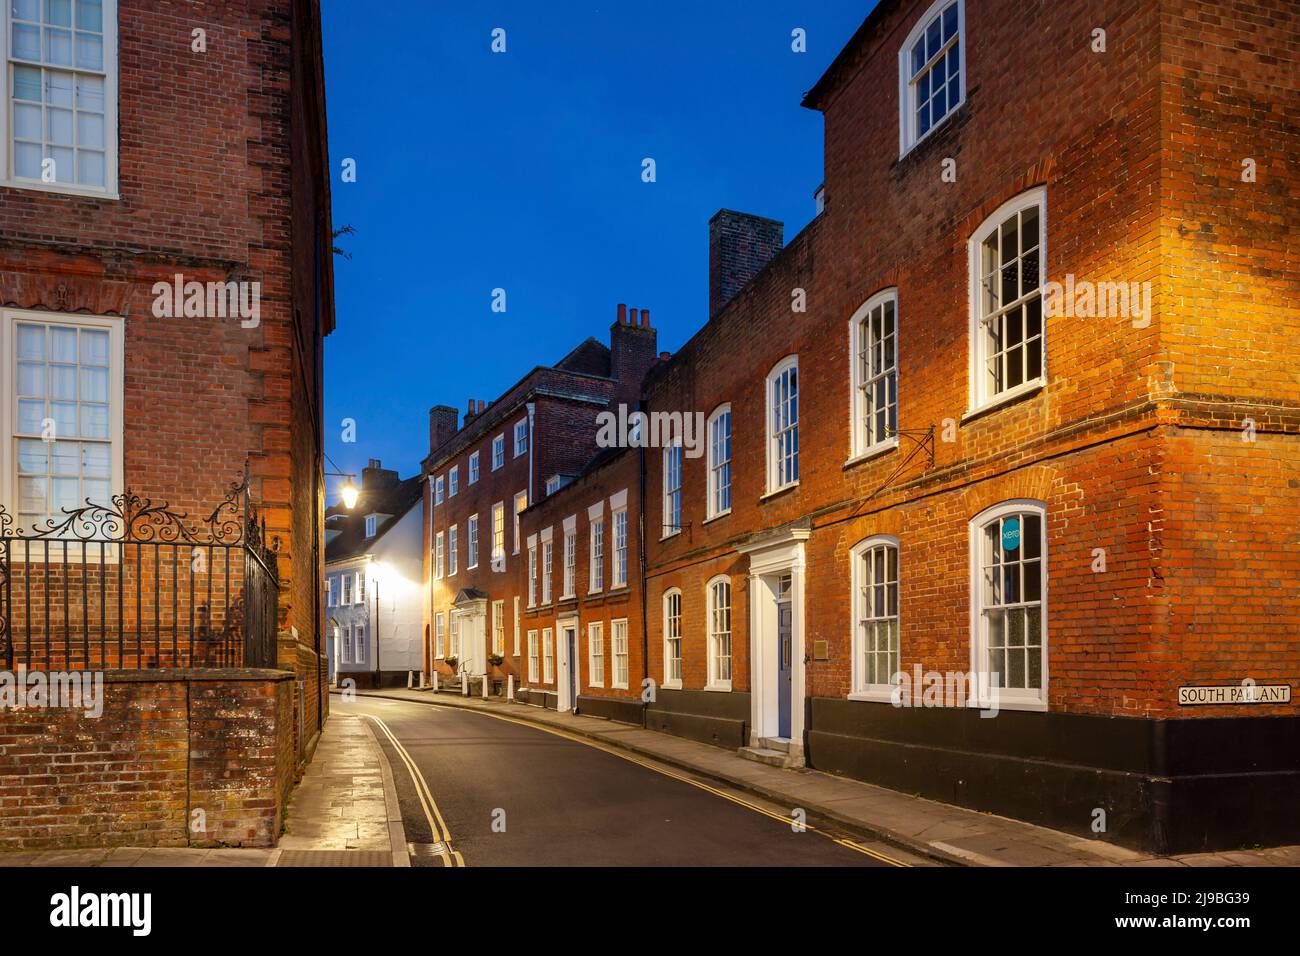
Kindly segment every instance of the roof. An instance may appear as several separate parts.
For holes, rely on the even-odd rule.
[[[801,105],[810,109],[821,110],[825,108],[831,95],[839,86],[845,72],[859,61],[869,38],[879,26],[882,20],[900,5],[901,0],[878,0],[877,4],[868,15],[849,41],[844,46],[811,90],[805,94]]]
[[[407,514],[422,499],[422,478],[417,475],[392,485],[360,492],[355,508],[349,510],[337,504],[326,510],[326,520],[338,515],[343,517],[329,523],[329,529],[341,531],[325,547],[325,562],[329,563],[363,555],[370,551],[383,535]],[[365,535],[365,517],[375,513],[391,516],[378,525],[375,536],[367,539]]]

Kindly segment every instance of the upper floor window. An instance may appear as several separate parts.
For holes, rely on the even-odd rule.
[[[375,537],[377,526],[377,516],[370,515],[365,517],[365,536],[367,539]]]
[[[850,324],[853,388],[851,455],[855,457],[865,454],[887,443],[897,441],[897,290],[890,290],[873,297],[856,313]]]
[[[971,524],[972,657],[977,675],[991,687],[997,687],[1000,706],[1046,708],[1047,644],[1047,587],[1045,506],[1042,502],[1021,500],[1002,503],[979,514]]]
[[[520,550],[520,513],[527,508],[528,498],[526,491],[520,491],[514,497],[514,520],[513,551],[517,555]]]
[[[477,450],[470,455],[468,466],[468,484],[473,485],[479,480],[480,472],[480,456]]]
[[[621,587],[627,584],[628,565],[627,512],[625,507],[613,513],[613,540],[614,558],[612,587]]]
[[[117,5],[116,0],[9,0],[7,29],[0,32],[0,47],[5,50],[7,108],[0,111],[0,130],[4,130],[0,180],[9,185],[98,196],[115,195],[117,187]],[[0,25],[6,20],[0,8]]]
[[[491,558],[493,571],[505,571],[505,555],[504,542],[505,538],[504,519],[504,505],[501,501],[492,506],[492,547]]]
[[[900,51],[900,156],[923,139],[965,100],[965,84],[961,64],[964,57],[964,17],[963,0],[938,0],[917,23]]]
[[[718,407],[710,417],[707,424],[708,448],[708,490],[707,515],[710,519],[725,514],[731,510],[731,408],[729,404]]]
[[[544,605],[550,603],[552,598],[553,541],[548,537],[543,539],[542,546],[542,577],[541,600]]]
[[[504,435],[499,435],[493,438],[492,445],[492,470],[498,470],[504,465],[505,457]]]
[[[448,555],[448,576],[455,576],[458,571],[458,526],[453,524],[448,531],[447,543]]]
[[[575,593],[577,537],[576,522],[572,525],[566,525],[565,532],[563,557],[564,561],[563,572],[563,586],[562,597],[573,597]]]
[[[352,584],[354,579],[354,575],[350,573],[346,573],[341,576],[342,595],[341,600],[342,604],[346,606],[353,603],[353,593]]]
[[[664,608],[663,628],[664,638],[664,687],[680,687],[682,678],[682,603],[680,590],[672,589],[665,593],[663,600]]]
[[[514,456],[518,457],[524,454],[528,451],[528,428],[527,419],[522,419],[514,425]]]
[[[468,518],[467,539],[467,567],[471,569],[476,568],[478,564],[479,517],[476,513]]]
[[[590,537],[589,574],[589,592],[598,592],[603,589],[604,569],[604,525],[603,508],[593,514],[589,510],[589,533]]]
[[[528,607],[534,607],[536,603],[537,571],[537,548],[531,537],[528,548]]]
[[[326,577],[326,607],[332,607],[336,606],[335,602],[334,581],[333,577]]]
[[[458,484],[459,466],[453,466],[448,473],[448,482],[447,489],[448,497],[453,497],[457,495],[458,491]]]
[[[798,356],[790,356],[778,363],[767,377],[768,475],[767,489],[770,493],[799,483],[799,451]]]
[[[548,496],[559,490],[560,485],[560,476],[556,475],[546,479],[545,492]]]
[[[435,480],[435,504],[442,504],[444,500],[444,479],[442,476],[438,476]]]
[[[663,450],[663,537],[668,537],[681,532],[682,512],[682,446],[673,445]]]
[[[444,575],[444,533],[440,531],[436,533],[435,540],[434,573],[435,579],[441,579]]]
[[[897,539],[887,536],[876,536],[862,542],[851,550],[853,618],[851,675],[853,692],[887,699],[892,687],[891,679],[900,669],[899,596],[899,560]]]
[[[975,411],[1042,385],[1045,374],[1045,347],[1042,292],[1044,267],[1046,190],[1038,187],[1003,205],[975,234],[970,241],[971,302],[971,333],[970,408]]]

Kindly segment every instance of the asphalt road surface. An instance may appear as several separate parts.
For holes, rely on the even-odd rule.
[[[800,833],[791,810],[699,777],[634,756],[627,760],[616,753],[538,728],[471,711],[412,702],[360,697],[350,704],[335,695],[330,705],[336,712],[366,715],[392,767],[414,866],[890,866],[922,862],[893,847],[852,839],[812,819]]]

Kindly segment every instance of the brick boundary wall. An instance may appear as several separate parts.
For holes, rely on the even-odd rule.
[[[278,838],[295,772],[293,674],[275,670],[174,670],[104,672],[103,715],[94,719],[75,709],[0,710],[0,850],[128,846],[272,846]],[[205,811],[205,832],[188,832],[195,810]]]

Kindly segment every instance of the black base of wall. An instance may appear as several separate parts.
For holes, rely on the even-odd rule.
[[[811,702],[806,754],[809,766],[956,805],[992,812],[1155,853],[1182,853],[1300,842],[1300,716],[1152,719],[1003,711],[993,718],[981,718],[978,711],[952,708],[896,708],[892,705],[817,698]],[[1105,833],[1093,832],[1098,810],[1105,811]]]
[[[578,712],[583,715],[599,717],[636,726],[643,726],[643,706],[639,700],[624,699],[579,695],[578,700]]]
[[[558,710],[558,694],[551,691],[534,689],[528,690],[522,689],[516,692],[516,700],[524,703],[547,708],[553,710]]]
[[[660,687],[656,692],[656,700],[647,706],[645,714],[645,726],[650,729],[730,749],[737,749],[748,744],[748,722],[750,714],[750,694],[741,692],[724,693],[687,690],[667,690]]]

